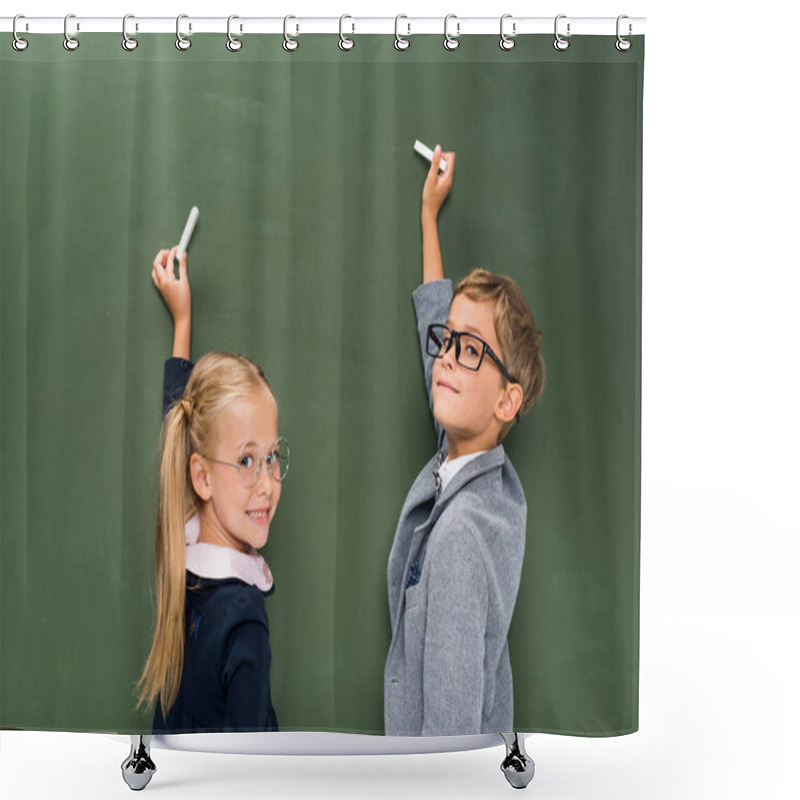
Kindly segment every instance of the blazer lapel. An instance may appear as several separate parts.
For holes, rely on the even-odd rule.
[[[431,459],[413,484],[402,510],[396,538],[398,554],[407,553],[403,563],[393,563],[393,573],[391,579],[399,580],[398,601],[392,621],[392,629],[395,633],[405,607],[405,592],[411,567],[417,560],[425,540],[441,514],[455,493],[472,480],[496,468],[501,467],[505,460],[505,453],[501,444],[466,464],[452,479],[440,496],[436,499],[436,482],[432,473],[439,463],[438,454]],[[413,522],[418,520],[417,524],[412,527]],[[428,507],[430,512],[425,514]]]
[[[502,444],[497,446],[475,458],[460,469],[448,484],[442,495],[438,499],[436,505],[441,507],[447,504],[454,494],[471,481],[490,471],[503,465],[505,461],[505,453]]]

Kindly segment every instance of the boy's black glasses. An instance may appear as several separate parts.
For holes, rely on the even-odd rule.
[[[507,381],[511,383],[520,383],[510,373],[499,358],[485,341],[476,335],[466,332],[453,330],[446,325],[437,324],[428,326],[426,348],[428,355],[441,359],[451,348],[455,342],[455,354],[456,362],[463,367],[472,371],[478,371],[485,355],[489,356],[496,364]]]
[[[288,471],[290,462],[290,452],[288,442],[284,437],[279,437],[273,444],[270,453],[264,456],[257,443],[248,443],[243,446],[236,463],[213,458],[206,456],[207,460],[236,468],[238,473],[239,479],[244,487],[253,487],[259,480],[263,463],[265,462],[272,477],[277,481],[283,481]]]

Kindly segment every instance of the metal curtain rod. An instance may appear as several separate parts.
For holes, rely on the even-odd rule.
[[[199,17],[181,14],[180,29],[183,36],[190,36],[195,33],[228,33],[230,24],[237,36],[251,34],[289,34],[294,37],[310,34],[393,34],[405,37],[420,34],[442,34],[446,31],[452,36],[501,33],[501,17],[460,17],[453,15],[442,17],[354,17],[347,15],[340,17]],[[563,15],[556,17],[518,17],[503,15],[502,30],[506,37],[528,34],[557,34],[562,37],[578,35],[616,35],[627,36],[644,34],[645,18],[623,16],[618,24],[618,18],[592,18]],[[82,17],[74,14],[67,17],[28,17],[20,14],[16,23],[16,35],[35,34],[66,34],[76,36],[87,33],[122,32],[123,22],[121,17]],[[176,17],[139,17],[128,15],[125,27],[128,35],[176,32]],[[14,17],[0,17],[0,32],[13,32]]]

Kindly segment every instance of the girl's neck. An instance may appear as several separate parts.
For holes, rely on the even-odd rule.
[[[214,513],[210,502],[206,502],[200,510],[199,514],[200,530],[198,539],[198,543],[203,543],[226,547],[242,552],[246,552],[246,547],[240,542],[229,535],[219,521]]]

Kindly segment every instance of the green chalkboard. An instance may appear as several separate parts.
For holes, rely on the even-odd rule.
[[[446,272],[456,279],[477,265],[512,276],[522,288],[542,329],[548,380],[545,396],[504,443],[524,486],[528,503],[528,541],[510,642],[518,730],[593,735],[627,734],[638,726],[641,277],[641,169],[643,38],[621,54],[610,37],[575,37],[565,53],[554,50],[551,36],[520,37],[514,51],[500,51],[496,36],[465,37],[458,51],[446,52],[439,36],[417,36],[406,53],[394,50],[392,37],[361,36],[351,53],[338,50],[336,36],[307,36],[291,55],[274,36],[249,36],[241,52],[231,54],[218,35],[195,35],[190,51],[178,52],[172,34],[142,36],[139,48],[127,54],[115,34],[90,34],[74,54],[64,51],[60,36],[31,35],[27,52],[0,49],[1,263],[0,726],[36,729],[148,731],[151,717],[134,711],[134,687],[148,650],[154,611],[153,531],[162,370],[171,345],[171,321],[149,278],[155,252],[176,243],[191,206],[201,211],[189,252],[194,314],[193,356],[218,348],[245,353],[264,368],[278,397],[281,430],[291,441],[293,463],[265,552],[277,589],[267,601],[273,652],[272,692],[283,730],[383,731],[383,669],[390,638],[386,582],[387,559],[404,494],[437,446],[422,377],[410,294],[421,279],[420,195],[427,164],[412,151],[415,138],[458,152],[458,177],[439,221]]]

